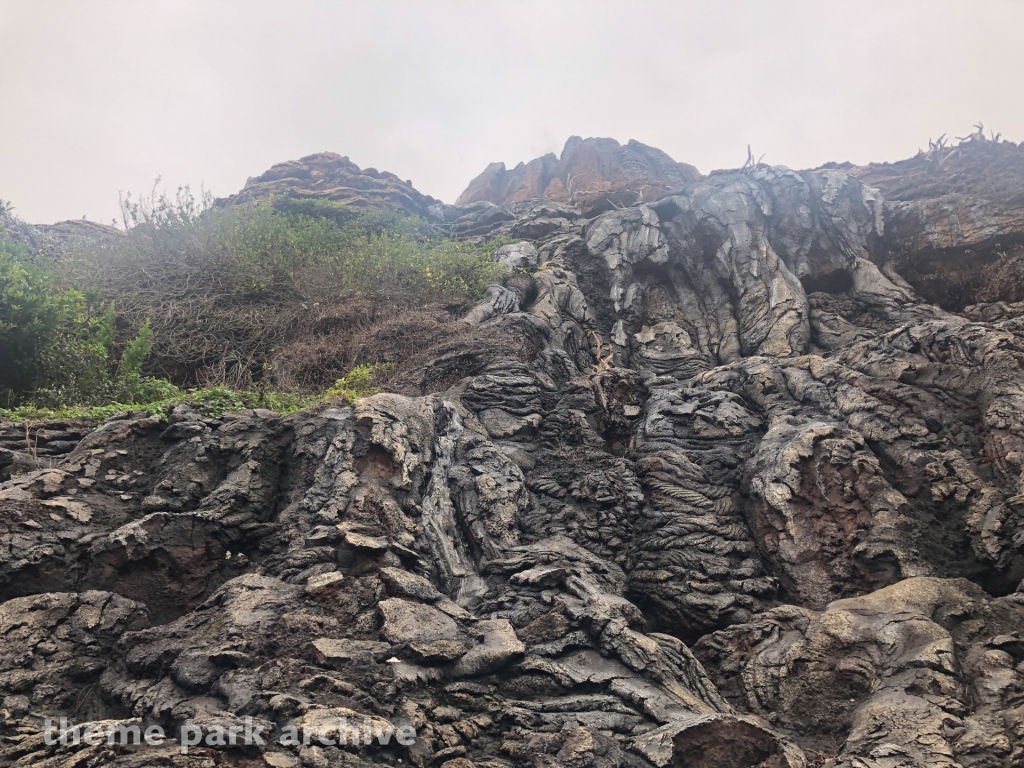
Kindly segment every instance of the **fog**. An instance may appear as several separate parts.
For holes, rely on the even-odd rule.
[[[1013,1],[793,2],[492,2],[445,0],[402,2],[227,1],[0,0],[0,198],[12,201],[20,217],[39,224],[83,216],[107,223],[116,215],[119,190],[147,191],[159,175],[168,189],[186,183],[227,196],[274,163],[329,149],[348,156],[357,164],[394,172],[426,193],[450,203],[488,163],[500,160],[510,166],[560,148],[570,134],[641,140],[705,171],[743,164],[748,143],[765,161],[802,169],[832,160],[877,161],[906,158],[942,132],[965,135],[978,120],[1013,140],[1023,140],[1024,2]]]

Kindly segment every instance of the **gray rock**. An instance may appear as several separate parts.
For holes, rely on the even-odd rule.
[[[665,196],[582,220],[576,208],[545,199],[435,211],[459,236],[481,242],[502,234],[534,240],[539,268],[489,287],[444,357],[410,373],[415,387],[286,417],[260,409],[209,419],[182,405],[165,421],[126,412],[94,429],[64,423],[39,427],[39,445],[57,450],[42,466],[21,459],[24,424],[0,427],[0,508],[0,762],[21,767],[67,763],[39,731],[40,718],[67,716],[98,722],[129,715],[172,731],[187,722],[209,733],[245,720],[337,729],[339,720],[418,729],[413,747],[315,747],[247,753],[245,759],[330,766],[458,761],[458,766],[803,766],[820,757],[834,768],[1013,765],[1024,749],[1022,715],[1024,537],[1024,310],[1012,301],[976,304],[960,316],[925,302],[901,276],[902,265],[927,262],[943,225],[932,203],[886,205],[877,191],[836,167],[809,173],[759,166],[691,181]],[[79,752],[81,765],[170,764],[175,752]],[[979,223],[964,238],[978,247],[1003,225]],[[222,762],[233,754],[204,746],[189,759]],[[522,348],[490,347],[497,334]]]
[[[507,266],[513,269],[529,270],[537,266],[538,260],[538,250],[530,243],[525,241],[499,247],[494,253],[493,261]]]
[[[379,609],[384,622],[381,633],[392,644],[407,643],[415,641],[456,640],[461,636],[460,628],[453,620],[438,609],[399,598],[389,598],[379,603]]]
[[[473,629],[477,642],[452,667],[451,674],[456,677],[476,676],[497,671],[515,659],[523,655],[526,647],[518,638],[510,622],[506,619],[478,621]]]
[[[387,643],[375,641],[326,638],[320,638],[311,642],[317,661],[323,665],[339,669],[348,663],[361,658],[374,657],[387,652],[391,646]]]

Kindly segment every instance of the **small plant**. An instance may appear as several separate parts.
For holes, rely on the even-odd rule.
[[[143,364],[151,352],[153,333],[150,320],[147,319],[135,338],[128,343],[121,357],[119,367],[121,375],[139,376]]]
[[[323,399],[327,400],[342,397],[353,402],[359,399],[375,394],[379,391],[376,385],[376,372],[390,367],[394,364],[363,364],[355,367],[344,376],[336,381],[334,385],[324,393]]]

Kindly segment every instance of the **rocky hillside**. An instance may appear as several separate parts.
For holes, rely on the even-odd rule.
[[[285,417],[263,409],[210,418],[180,405],[168,419],[123,414],[87,434],[73,448],[29,456],[7,449],[9,479],[0,486],[0,761],[7,766],[443,766],[444,768],[1009,768],[1024,765],[1024,297],[1013,293],[1024,216],[1024,147],[977,138],[894,165],[802,171],[760,165],[684,179],[684,171],[647,147],[614,150],[645,158],[601,176],[610,188],[629,178],[647,178],[650,193],[615,200],[602,214],[589,198],[563,199],[549,160],[529,171],[490,168],[459,202],[470,204],[439,210],[443,225],[458,236],[486,241],[501,234],[523,241],[500,247],[494,257],[516,268],[460,320],[467,334],[396,376],[392,391]],[[201,735],[185,758],[179,746],[49,745],[45,718]],[[411,746],[370,738],[336,745],[340,718],[381,731],[406,726],[416,730]],[[264,726],[265,743],[230,746],[220,736],[249,722]],[[59,425],[33,439],[73,445],[81,425]],[[301,189],[360,188],[317,179],[313,171]],[[572,151],[606,152],[607,142],[569,144]],[[307,744],[281,739],[292,728],[313,734]]]
[[[355,207],[396,210],[434,220],[440,220],[445,206],[438,201],[417,191],[410,181],[403,181],[393,173],[380,172],[373,168],[362,169],[347,158],[331,152],[323,152],[275,165],[257,177],[250,177],[240,192],[218,202],[222,205],[237,204],[278,195],[301,198],[328,200]]]

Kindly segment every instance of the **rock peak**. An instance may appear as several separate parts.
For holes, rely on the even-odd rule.
[[[276,164],[258,176],[249,178],[241,191],[219,202],[225,205],[239,204],[276,195],[318,198],[353,206],[386,208],[431,218],[439,202],[433,198],[418,192],[409,180],[403,180],[393,173],[372,168],[361,168],[346,156],[327,151],[304,156],[299,159]]]
[[[574,135],[567,139],[560,156],[551,153],[519,165],[509,172],[503,163],[492,163],[472,181],[456,202],[457,207],[483,201],[503,206],[533,198],[545,198],[579,208],[584,214],[591,215],[616,208],[652,201],[702,179],[702,175],[693,166],[678,162],[662,151],[632,139],[624,146],[612,138],[584,138]]]

